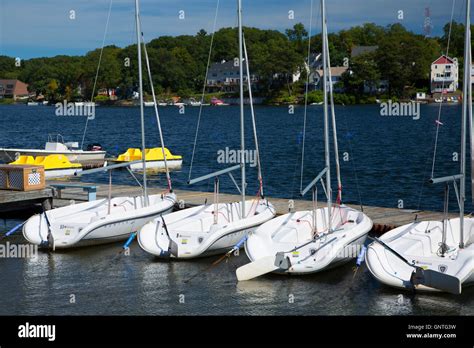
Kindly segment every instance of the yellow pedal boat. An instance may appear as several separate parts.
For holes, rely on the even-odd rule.
[[[19,158],[15,161],[8,164],[15,165],[36,165],[43,166],[45,171],[45,177],[50,178],[68,176],[74,176],[74,173],[77,172],[82,171],[82,165],[77,163],[71,163],[65,155],[59,155],[37,156],[36,157],[23,155],[18,157]]]
[[[146,169],[164,169],[165,167],[163,152],[161,147],[145,149]],[[142,159],[142,151],[137,148],[128,148],[126,152],[118,156],[113,162],[119,162],[119,163],[135,161]],[[169,169],[180,169],[182,165],[182,156],[178,155],[174,155],[170,152],[168,148],[164,148],[164,151]],[[131,165],[131,170],[138,170],[142,169],[142,163],[136,163]]]

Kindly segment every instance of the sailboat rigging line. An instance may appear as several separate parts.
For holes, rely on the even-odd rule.
[[[432,162],[431,177],[434,177],[435,164],[436,160],[437,146],[438,144],[439,130],[441,123],[441,113],[443,101],[443,97],[442,97],[444,90],[445,85],[445,81],[443,80],[442,84],[441,93],[441,101],[439,106],[436,127],[435,141]],[[451,36],[452,28],[454,13],[454,9],[456,0],[453,0],[452,4],[450,24],[449,27],[447,45],[446,53],[446,57],[449,57],[449,52]]]
[[[206,67],[206,71],[204,80],[203,85],[201,100],[201,104],[199,107],[198,119],[197,124],[192,154],[191,158],[190,165],[188,180],[189,181],[191,180],[193,165],[198,137],[203,107],[204,101],[205,92],[207,84],[207,78],[209,70],[210,64],[213,45],[216,28],[220,0],[217,0],[215,13],[212,32],[211,39],[208,56]]]
[[[337,137],[337,131],[335,111],[334,106],[333,87],[331,69],[331,64],[330,59],[328,38],[327,35],[325,36],[327,55],[328,76],[329,84],[329,91],[331,112],[331,116],[333,133],[334,151],[335,155],[336,173],[337,180],[338,186],[337,200],[336,204],[340,204],[342,200],[342,183],[340,171],[339,152],[338,142]],[[326,29],[327,34],[327,23],[325,23]]]
[[[472,111],[472,80],[468,87],[468,92],[469,96],[468,103],[468,109],[469,131],[470,144],[471,164],[471,191],[474,186],[474,126],[472,116],[473,118]],[[471,31],[469,31],[469,37],[468,44],[469,42],[468,51],[468,56],[472,58],[471,35]],[[471,201],[473,207],[474,205],[474,194],[471,194]],[[473,76],[469,76],[470,81]],[[472,69],[472,61],[471,64],[471,71]]]
[[[156,98],[154,87],[152,79],[150,64],[143,32],[141,32],[142,42],[144,50],[147,69],[148,73],[148,77],[151,88],[151,92],[153,97],[154,107],[159,133],[165,168],[167,183],[169,192],[172,192],[172,186],[170,174],[166,156],[164,140],[162,130],[160,118],[158,108],[158,104]],[[141,24],[141,18],[139,18],[140,22]],[[145,156],[145,154],[142,155]]]
[[[105,29],[103,37],[102,44],[100,52],[98,65],[96,71],[91,98],[91,103],[95,102],[94,101],[94,98],[97,82],[100,69],[103,52],[105,45],[106,38],[110,19],[113,2],[113,0],[110,0],[106,22]],[[86,121],[80,148],[83,149],[83,147],[88,125],[89,117],[86,117]]]
[[[330,164],[330,155],[329,132],[328,102],[328,83],[331,83],[331,81],[328,82],[328,63],[327,56],[328,58],[327,40],[324,38],[327,36],[326,13],[325,0],[321,0],[322,27],[323,55],[323,77],[324,111],[324,138],[325,160],[325,166],[327,167],[326,180],[327,203],[328,215],[328,229],[329,233],[332,230],[331,225],[331,217],[332,195],[331,185]]]
[[[135,0],[135,10],[136,24],[137,46],[138,65],[139,81],[140,115],[141,125],[141,141],[142,145],[141,147],[142,155],[143,183],[143,187],[144,207],[149,207],[149,202],[147,188],[146,160],[145,156],[146,148],[145,138],[144,109],[143,83],[142,70],[142,59],[141,30],[141,26],[139,14],[140,13],[139,6],[139,0]]]
[[[136,177],[132,171],[129,167],[125,167],[130,174],[142,189],[142,184],[140,182]]]
[[[311,36],[313,13],[313,0],[310,0],[310,14],[308,34],[308,39],[307,62],[308,66],[307,73],[305,91],[304,113],[303,120],[303,126],[302,149],[301,157],[300,180],[300,192],[304,191],[303,190],[303,175],[304,165],[305,145],[305,141],[307,118],[308,91],[309,85],[309,81],[311,69],[310,55],[311,53]]]
[[[243,38],[244,55],[246,64],[247,81],[248,85],[249,99],[250,106],[252,119],[253,132],[256,151],[257,166],[259,186],[259,193],[262,197],[264,196],[263,191],[263,181],[261,164],[259,147],[255,115],[253,104],[253,98],[251,86],[251,79],[248,56],[247,53],[247,49],[246,45],[245,36]]]
[[[228,172],[228,174],[230,178],[234,184],[237,189],[239,193],[240,195],[241,193],[241,191],[239,186],[237,182],[231,172]]]
[[[434,162],[436,154],[438,138],[439,127],[441,124],[440,120],[441,116],[441,109],[442,103],[440,103],[438,113],[438,117],[436,121],[437,126],[434,133],[433,138],[434,138],[433,143],[434,143],[433,148],[433,155],[431,159],[432,163],[431,168],[431,173],[429,178],[432,178],[434,175],[434,166],[435,168]],[[424,191],[424,187],[426,182],[426,178],[430,169],[428,164],[430,161],[429,155],[424,166],[425,170],[422,177],[422,182],[418,197],[417,209],[420,210]],[[449,51],[450,40],[451,34],[452,24],[454,16],[454,8],[455,0],[453,0],[450,25],[449,27],[448,34],[447,51]],[[444,88],[444,81],[443,83],[443,90]],[[448,52],[445,54],[448,55]]]
[[[461,131],[461,151],[460,172],[462,175],[460,182],[460,213],[460,239],[459,246],[462,250],[465,246],[465,242],[464,238],[465,234],[464,223],[465,199],[466,153],[466,132],[468,111],[470,100],[472,103],[472,95],[469,95],[469,86],[471,83],[471,76],[472,72],[471,67],[472,58],[470,50],[471,43],[470,42],[470,0],[466,0],[465,34],[464,53],[464,71],[469,73],[464,73],[463,86],[462,114]]]
[[[240,130],[241,154],[240,158],[241,172],[241,193],[242,219],[245,215],[246,177],[246,171],[245,162],[243,154],[245,153],[245,128],[244,121],[245,123],[244,112],[244,87],[243,58],[243,35],[242,12],[242,0],[237,0],[238,8],[238,28],[239,60],[239,79],[240,109]]]
[[[354,149],[350,135],[347,136],[349,147],[349,152],[351,155],[352,160],[350,161],[352,165],[352,169],[354,174],[355,181],[359,202],[361,212],[364,212],[362,198],[359,183],[358,177],[357,164],[356,166],[357,161],[354,154]],[[349,129],[350,129],[348,125],[347,117],[344,112],[343,114],[342,112],[342,117],[344,124],[346,134],[349,134]]]

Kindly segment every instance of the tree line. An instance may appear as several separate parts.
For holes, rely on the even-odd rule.
[[[364,98],[364,84],[376,84],[381,80],[387,80],[389,84],[387,95],[401,98],[408,97],[418,90],[429,90],[430,64],[443,53],[458,58],[461,77],[462,73],[464,37],[464,24],[453,22],[451,29],[449,52],[445,52],[448,43],[449,23],[445,25],[441,37],[427,37],[410,31],[400,24],[384,26],[368,23],[327,35],[332,66],[348,65],[351,72],[343,75],[344,92],[356,100]],[[305,60],[308,53],[308,32],[303,24],[299,23],[284,32],[245,27],[244,32],[249,56],[251,73],[259,76],[259,94],[272,100],[281,101],[297,101],[303,96],[306,77]],[[34,58],[22,61],[18,67],[13,57],[0,56],[0,78],[18,79],[27,83],[32,92],[41,93],[49,100],[75,100],[79,98],[91,100],[101,49],[95,49],[82,56],[70,56],[62,55],[49,58]],[[203,87],[210,44],[212,35],[201,29],[196,35],[162,36],[147,43],[155,92],[160,95],[175,95],[186,97],[199,94]],[[104,48],[95,93],[100,89],[117,88],[119,98],[127,98],[138,85],[136,44],[122,48],[111,45]],[[211,62],[234,59],[238,54],[237,28],[222,28],[215,33],[211,55]],[[378,46],[377,50],[351,58],[351,49],[356,46]],[[310,38],[311,52],[321,52],[322,44],[321,37],[318,33]],[[299,81],[292,83],[292,76],[299,71],[301,75]]]

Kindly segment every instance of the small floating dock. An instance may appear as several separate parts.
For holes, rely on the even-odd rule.
[[[372,232],[376,235],[380,235],[396,227],[413,222],[416,216],[418,220],[442,220],[443,216],[442,212],[390,208],[369,206],[364,206],[363,211],[373,220],[374,224]],[[187,207],[203,204],[206,200],[210,204],[213,199],[213,192],[204,192],[175,189],[178,200]],[[88,201],[88,194],[80,187],[75,187],[63,191],[60,198],[54,197],[54,206],[57,207],[70,204],[71,200],[78,201]],[[112,192],[112,196],[140,195],[142,192],[140,187],[128,185],[113,185]],[[278,215],[288,213],[289,199],[268,197],[276,209]],[[97,190],[97,198],[108,198],[108,185],[104,184],[86,183],[81,183],[81,185],[88,186],[96,186]],[[312,209],[312,203],[308,200],[301,200],[293,199],[294,205],[293,210],[308,210]],[[240,195],[221,193],[218,200],[222,203],[226,203],[240,200]],[[149,194],[155,194],[164,192],[163,188],[148,187]],[[360,206],[348,204],[351,207],[360,210]],[[450,214],[451,217],[456,217],[456,214]],[[249,194],[248,199],[253,198]]]

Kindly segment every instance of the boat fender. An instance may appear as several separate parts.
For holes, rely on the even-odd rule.
[[[130,245],[136,236],[137,233],[135,232],[133,232],[130,236],[126,242],[123,247],[124,250],[129,248]]]
[[[279,268],[283,270],[287,270],[291,267],[291,263],[289,258],[282,252],[278,252],[275,256],[275,260],[274,265]]]
[[[246,241],[248,237],[246,236],[248,235],[245,236],[235,245],[233,249],[236,250],[240,249]]]
[[[0,236],[0,240],[9,236],[15,232],[22,226],[27,222],[25,221],[19,224],[14,227],[9,231],[1,237]]]
[[[365,255],[367,250],[367,246],[364,245],[361,250],[356,260],[356,266],[359,267],[360,267],[362,263],[363,263],[365,259]]]

